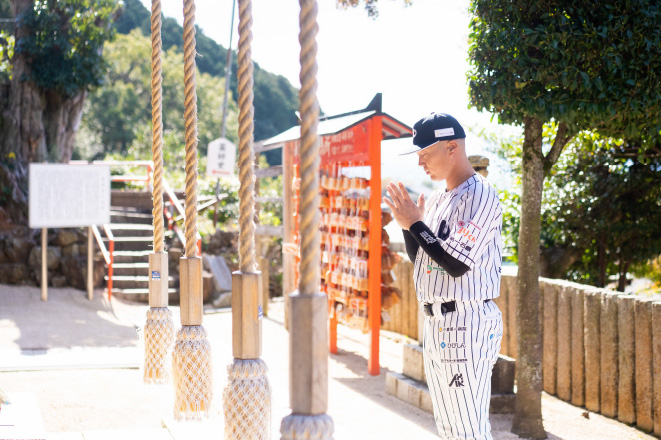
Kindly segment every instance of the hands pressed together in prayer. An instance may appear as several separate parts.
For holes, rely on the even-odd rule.
[[[407,230],[415,223],[424,219],[425,203],[424,195],[420,194],[417,205],[411,198],[403,183],[399,182],[397,184],[390,182],[387,188],[388,193],[391,198],[383,197],[383,201],[390,207],[394,218],[401,228]]]

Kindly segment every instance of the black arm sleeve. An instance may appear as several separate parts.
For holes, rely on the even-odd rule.
[[[418,221],[409,228],[409,234],[415,241],[418,246],[422,247],[423,251],[429,255],[431,259],[447,271],[447,273],[453,277],[459,277],[464,275],[471,268],[462,262],[447,254],[439,243],[439,239],[428,227],[424,222]],[[411,256],[409,252],[409,244],[404,233],[407,252]],[[415,253],[412,260],[415,261]]]
[[[416,258],[419,247],[418,243],[410,232],[410,231],[402,229],[404,238],[406,251],[409,257],[410,261],[414,263]]]

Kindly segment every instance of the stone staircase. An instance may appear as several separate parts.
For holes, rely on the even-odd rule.
[[[148,273],[148,255],[152,252],[153,244],[153,229],[151,212],[143,209],[131,207],[113,206],[111,210],[111,220],[110,229],[114,237],[114,258],[112,284],[113,282],[112,294],[119,298],[141,302],[147,302],[149,293],[148,284],[149,280]],[[169,276],[169,291],[172,301],[178,294],[179,278]],[[166,241],[172,237],[172,233],[166,230]],[[108,241],[107,237],[103,239],[108,248]],[[109,275],[105,275],[106,283]]]

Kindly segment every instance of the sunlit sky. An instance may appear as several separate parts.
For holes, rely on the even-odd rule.
[[[405,7],[402,0],[382,0],[378,1],[380,16],[375,20],[368,18],[363,6],[346,10],[336,8],[336,0],[320,0],[318,19],[318,99],[324,114],[331,115],[364,108],[377,92],[383,92],[383,110],[411,126],[419,119],[432,111],[449,113],[456,117],[468,131],[467,146],[468,154],[483,154],[491,158],[494,165],[494,155],[485,152],[486,142],[472,133],[482,129],[492,132],[504,131],[495,121],[491,122],[491,115],[468,108],[468,89],[466,75],[468,68],[468,1],[413,0],[413,6]],[[292,0],[253,0],[253,41],[252,50],[253,60],[266,70],[286,77],[295,87],[299,87],[299,2]],[[382,149],[382,177],[400,179],[411,185],[419,186],[428,178],[417,166],[416,155],[398,156],[399,152],[411,146],[411,139],[384,141]],[[196,5],[196,22],[206,34],[224,47],[229,46],[232,0],[197,0]],[[183,21],[182,1],[162,0],[164,15]],[[506,170],[491,166],[489,179],[502,184],[508,180]],[[238,41],[238,9],[237,5],[232,48],[236,49]],[[140,0],[150,9],[150,0]]]

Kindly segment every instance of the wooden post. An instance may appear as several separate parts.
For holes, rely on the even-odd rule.
[[[618,419],[622,422],[631,424],[636,422],[635,403],[635,335],[634,308],[635,297],[627,296],[618,296],[618,333],[619,337],[618,342],[619,366],[618,395]]]
[[[41,251],[42,249],[42,266],[41,289],[41,300],[46,302],[48,297],[47,288],[48,277],[47,272],[47,236],[48,232],[47,228],[42,228]]]
[[[509,341],[509,329],[508,322],[509,318],[508,313],[508,285],[506,276],[501,276],[499,297],[497,297],[494,301],[500,310],[502,315],[503,328],[500,353],[507,356],[508,355]]]
[[[584,315],[583,311],[584,307],[584,294],[582,288],[575,286],[570,287],[572,308],[571,325],[571,372],[572,376],[571,380],[572,388],[572,392],[571,403],[577,406],[583,406],[585,403],[585,381],[584,338]]]
[[[651,302],[638,299],[634,302],[635,328],[635,391],[636,423],[639,428],[648,432],[652,431],[654,427],[653,417],[654,393],[653,395],[652,344],[652,311]],[[657,405],[661,403],[656,402]]]
[[[600,325],[600,314],[602,302],[602,293],[596,289],[590,289],[584,293],[584,321],[585,331],[584,335],[585,339],[584,343],[585,369],[585,406],[589,411],[600,412],[600,371],[601,349],[600,338],[601,334]]]
[[[516,359],[518,350],[517,341],[517,323],[516,314],[518,290],[517,277],[513,275],[511,276],[507,276],[508,290],[508,321],[509,341],[508,356]]]
[[[202,259],[199,257],[184,257],[180,259],[180,306],[181,322],[182,326],[197,326],[202,325],[203,310],[202,297]]]
[[[555,282],[544,282],[544,314],[542,323],[543,325],[543,389],[550,394],[556,395],[557,360],[558,348],[557,320],[558,312],[558,293],[561,289],[560,285]]]
[[[654,406],[654,412],[653,416],[654,420],[654,434],[661,437],[661,302],[654,302],[652,305],[652,325],[653,347],[653,352]]]
[[[618,380],[619,375],[618,362],[618,295],[608,292],[604,292],[603,294],[600,318],[601,350],[600,375],[600,411],[602,414],[613,418],[617,416],[618,400]]]
[[[289,296],[291,310],[289,327],[290,343],[290,401],[292,413],[312,415],[324,414],[327,409],[328,383],[328,362],[327,345],[328,303],[327,296],[322,293],[310,295],[304,295],[297,292]]]
[[[283,295],[285,303],[284,311],[285,329],[289,329],[289,295],[295,291],[295,256],[285,251],[285,245],[293,241],[293,237],[294,223],[296,219],[293,215],[293,205],[292,200],[293,196],[292,179],[295,177],[293,171],[293,162],[294,150],[296,146],[294,142],[286,142],[282,149],[283,177],[283,283]]]
[[[152,308],[163,308],[168,307],[169,268],[168,263],[168,252],[149,253],[149,289],[150,293],[149,298],[149,306]]]
[[[571,381],[572,378],[571,373],[572,348],[571,339],[571,316],[572,304],[571,299],[572,289],[567,283],[563,283],[559,292],[557,310],[557,338],[558,342],[557,355],[557,364],[556,387],[557,396],[566,401],[570,401],[572,392]]]
[[[369,140],[369,155],[371,168],[370,185],[370,197],[369,206],[370,214],[369,225],[370,229],[369,236],[369,279],[368,312],[370,339],[370,352],[368,362],[368,372],[372,375],[380,374],[379,357],[380,329],[381,315],[381,244],[382,240],[381,209],[381,173],[380,148],[382,136],[382,123],[381,116],[375,116],[369,122],[370,135]]]
[[[90,301],[93,300],[93,280],[94,276],[93,265],[93,235],[92,226],[88,227],[88,232],[87,269],[87,284],[88,298]]]
[[[232,274],[232,295],[231,299],[233,356],[239,359],[260,359],[262,348],[262,320],[263,314],[261,300],[261,272],[249,273],[243,273],[235,270]]]

